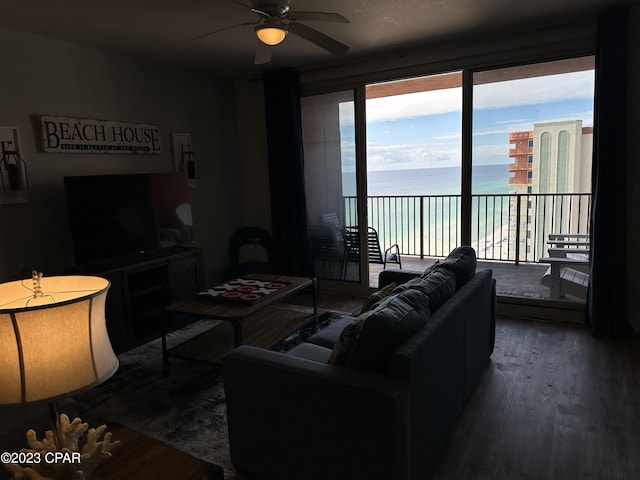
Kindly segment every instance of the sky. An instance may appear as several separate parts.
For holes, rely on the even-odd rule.
[[[460,166],[461,153],[461,126],[462,88],[452,88],[443,90],[393,96],[367,100],[367,170],[371,171]],[[582,120],[584,126],[592,126],[594,82],[594,71],[585,71],[478,85],[474,87],[473,138],[473,165],[511,164],[508,154],[512,145],[508,141],[509,132],[533,130],[533,123],[562,120]],[[353,167],[353,122],[352,105],[344,105],[341,111],[343,146],[343,169],[349,172]]]

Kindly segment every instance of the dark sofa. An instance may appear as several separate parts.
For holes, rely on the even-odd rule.
[[[242,345],[225,357],[223,369],[228,413],[229,438],[232,462],[239,472],[254,475],[262,479],[376,479],[411,480],[429,477],[492,353],[495,331],[495,282],[490,269],[475,271],[475,252],[469,247],[461,247],[455,250],[430,273],[384,270],[380,276],[381,285],[393,292],[360,315],[365,321],[346,317],[286,354]],[[340,358],[340,365],[328,363],[330,358],[335,362]]]

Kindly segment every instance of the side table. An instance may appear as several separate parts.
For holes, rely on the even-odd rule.
[[[153,438],[118,424],[107,424],[107,431],[112,433],[112,440],[118,440],[122,443],[114,449],[112,458],[102,461],[94,473],[94,480],[127,480],[131,479],[142,480],[174,479],[185,480],[224,480],[222,467],[201,460],[172,448]]]

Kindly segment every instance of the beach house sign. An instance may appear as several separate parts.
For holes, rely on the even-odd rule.
[[[127,154],[131,153],[144,154],[158,154],[162,153],[159,127],[157,125],[125,122],[54,116],[40,116],[40,125],[43,151],[51,153],[114,153]]]

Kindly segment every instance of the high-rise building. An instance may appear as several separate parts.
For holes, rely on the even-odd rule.
[[[546,238],[549,233],[588,233],[593,134],[593,127],[582,127],[582,119],[535,123],[532,131],[509,133],[509,142],[514,145],[508,155],[515,160],[508,168],[513,175],[509,179],[510,193],[522,195],[512,200],[510,234],[514,239],[519,232],[519,257],[531,261],[546,255]],[[515,232],[519,224],[521,231]],[[536,232],[534,239],[532,232]]]
[[[509,157],[514,159],[514,163],[509,165],[509,172],[514,174],[509,179],[510,193],[531,193],[531,188],[533,169],[533,147],[534,131],[527,131],[525,132],[515,132],[509,133],[509,143],[515,146],[509,152]]]

